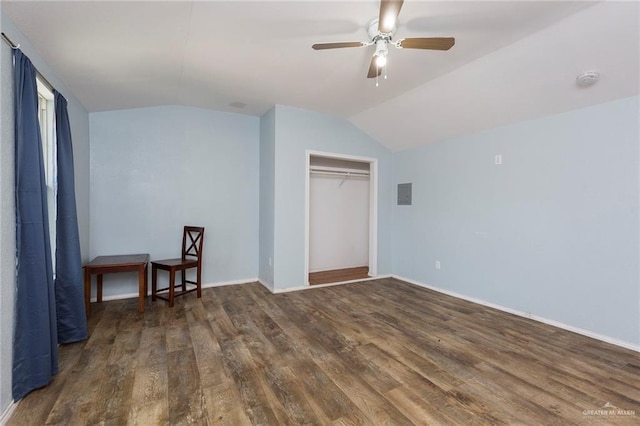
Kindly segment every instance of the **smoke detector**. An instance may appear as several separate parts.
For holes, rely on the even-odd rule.
[[[581,73],[577,76],[576,81],[577,86],[586,87],[594,85],[599,79],[599,73],[594,71],[589,71]]]

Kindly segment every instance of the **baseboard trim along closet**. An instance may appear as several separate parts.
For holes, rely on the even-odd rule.
[[[305,286],[294,287],[279,289],[275,289],[269,285],[262,281],[258,280],[261,284],[267,288],[271,293],[276,294],[299,291],[333,286],[362,282],[376,280],[380,279],[391,278],[393,275],[377,275],[379,276],[353,280],[334,283],[320,284]]]
[[[533,320],[562,329],[589,337],[598,340],[628,349],[635,351],[640,352],[640,346],[629,342],[583,329],[560,322],[532,314],[527,312],[521,311],[496,304],[464,295],[423,283],[418,281],[395,275],[393,275],[393,278],[447,295],[460,299],[499,310],[508,313]]]

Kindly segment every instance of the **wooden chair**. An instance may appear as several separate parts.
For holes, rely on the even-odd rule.
[[[181,258],[151,261],[152,269],[152,302],[159,298],[169,302],[169,307],[173,307],[174,303],[174,298],[197,290],[197,297],[201,298],[202,248],[203,250],[204,227],[185,226],[184,229],[182,243],[182,254]],[[157,289],[157,269],[169,271],[169,284],[167,288]],[[186,279],[186,271],[193,268],[197,268],[195,282]],[[181,283],[178,283],[182,290],[176,293],[176,289],[175,276],[177,271],[181,271]],[[187,284],[195,285],[195,287],[187,290]],[[169,293],[157,294],[168,290]]]

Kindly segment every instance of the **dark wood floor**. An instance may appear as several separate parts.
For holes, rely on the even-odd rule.
[[[369,270],[368,266],[363,266],[361,267],[357,267],[333,270],[309,273],[309,284],[312,285],[335,283],[364,279],[369,278]]]
[[[147,312],[138,315],[136,299],[93,304],[89,341],[60,348],[60,372],[51,385],[28,395],[17,407],[9,425],[70,424],[259,424],[263,425],[308,424],[522,424],[541,425],[596,424],[640,424],[640,354],[552,327],[450,297],[392,279],[387,279],[274,295],[257,283],[205,289],[201,299],[185,295],[172,310],[163,302],[147,303]],[[601,409],[607,403],[636,414],[603,417]]]

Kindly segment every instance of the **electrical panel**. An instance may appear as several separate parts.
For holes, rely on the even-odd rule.
[[[398,185],[397,194],[397,205],[412,205],[412,183],[403,183]]]

